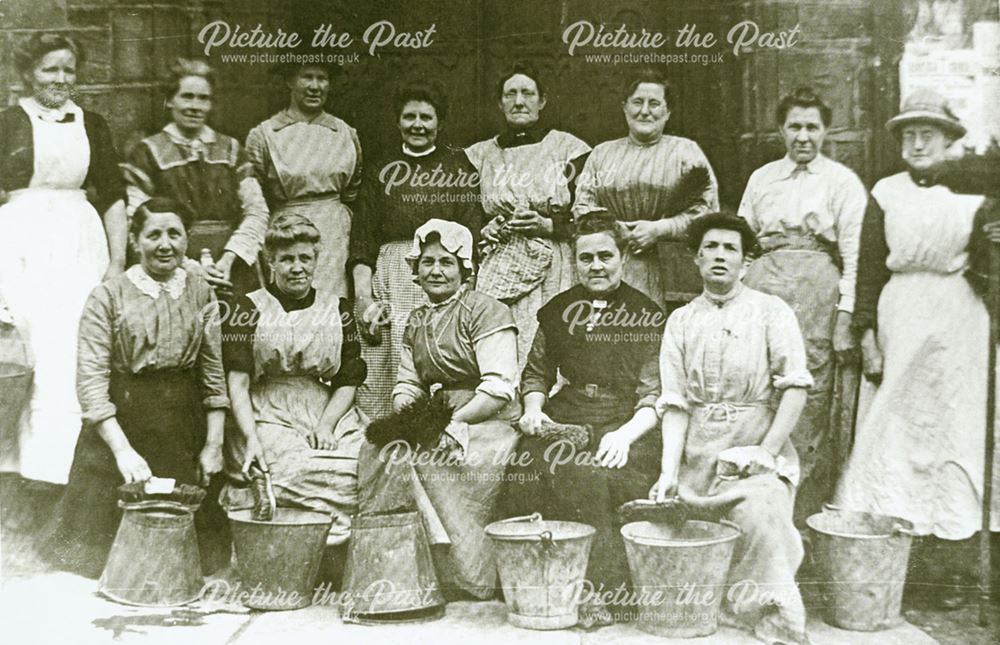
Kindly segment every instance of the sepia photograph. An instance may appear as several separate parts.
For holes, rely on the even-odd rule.
[[[13,644],[523,643],[536,644],[954,645],[1000,643],[1000,457],[997,453],[997,350],[1000,343],[1000,0],[0,0],[0,641]]]

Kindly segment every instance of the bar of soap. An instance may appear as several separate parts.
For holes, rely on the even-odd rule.
[[[172,494],[175,488],[176,480],[173,478],[162,478],[152,477],[145,482],[144,491],[147,494]]]

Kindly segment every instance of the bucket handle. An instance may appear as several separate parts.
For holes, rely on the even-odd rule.
[[[543,518],[539,512],[535,512],[530,515],[513,517],[502,520],[496,523],[534,522],[541,522]],[[536,537],[540,540],[543,549],[549,550],[555,547],[555,542],[551,531],[546,530],[538,533]]]
[[[823,511],[838,512],[842,511],[842,508],[840,506],[827,502],[822,505]]]
[[[496,523],[510,523],[530,521],[531,522],[539,522],[543,520],[542,516],[539,512],[535,512],[530,515],[522,516],[518,516],[500,520]]]
[[[892,528],[892,533],[894,536],[901,535],[912,537],[917,537],[918,535],[916,531],[908,528],[900,524],[894,524]]]
[[[722,518],[717,521],[721,524],[727,526],[736,530],[742,535],[743,532],[740,526],[734,522],[726,518]]]

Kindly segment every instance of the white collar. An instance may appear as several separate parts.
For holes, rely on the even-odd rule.
[[[185,290],[187,273],[181,267],[176,268],[169,279],[161,282],[151,277],[137,264],[127,269],[125,273],[129,280],[139,291],[155,300],[159,298],[161,293],[166,292],[172,300],[178,300]]]
[[[426,150],[421,152],[415,151],[408,147],[405,142],[402,145],[402,150],[405,155],[412,157],[424,157],[429,155],[433,153],[436,149],[436,145],[432,145],[431,147]]]
[[[76,119],[82,119],[82,109],[71,100],[67,100],[63,105],[57,108],[49,108],[42,105],[33,97],[29,96],[20,98],[18,103],[21,108],[30,115],[47,122],[61,122],[65,119],[66,115],[71,113],[75,115]]]
[[[175,123],[170,122],[162,129],[174,142],[184,145],[191,145],[197,142],[207,145],[216,142],[216,132],[210,127],[204,124],[195,137],[187,138],[180,130]]]
[[[708,302],[720,308],[732,301],[743,292],[744,286],[741,281],[737,281],[732,289],[727,294],[717,294],[710,292],[707,288],[703,290],[703,295]]]

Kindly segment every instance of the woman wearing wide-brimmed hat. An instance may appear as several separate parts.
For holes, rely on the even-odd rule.
[[[302,64],[282,64],[271,70],[282,76],[289,91],[289,106],[250,130],[245,146],[257,178],[263,188],[272,217],[282,213],[293,212],[303,215],[318,228],[322,240],[314,282],[317,287],[331,290],[338,296],[347,296],[346,266],[352,216],[348,203],[355,199],[361,182],[361,146],[355,129],[339,118],[325,111],[331,81],[340,69],[336,65],[309,62]]]
[[[969,242],[977,210],[990,205],[983,196],[961,195],[933,182],[933,166],[945,159],[947,149],[966,132],[941,95],[922,88],[907,98],[900,113],[885,124],[901,143],[901,153],[908,170],[877,181],[864,220],[859,261],[858,295],[853,324],[861,338],[867,387],[876,389],[858,427],[854,448],[838,492],[839,503],[847,508],[906,518],[935,547],[948,549],[947,562],[974,561],[972,537],[980,525],[985,421],[988,321],[987,309],[964,275],[969,263]],[[952,564],[928,582],[955,585],[962,576]],[[956,550],[964,547],[970,550],[966,558]]]

